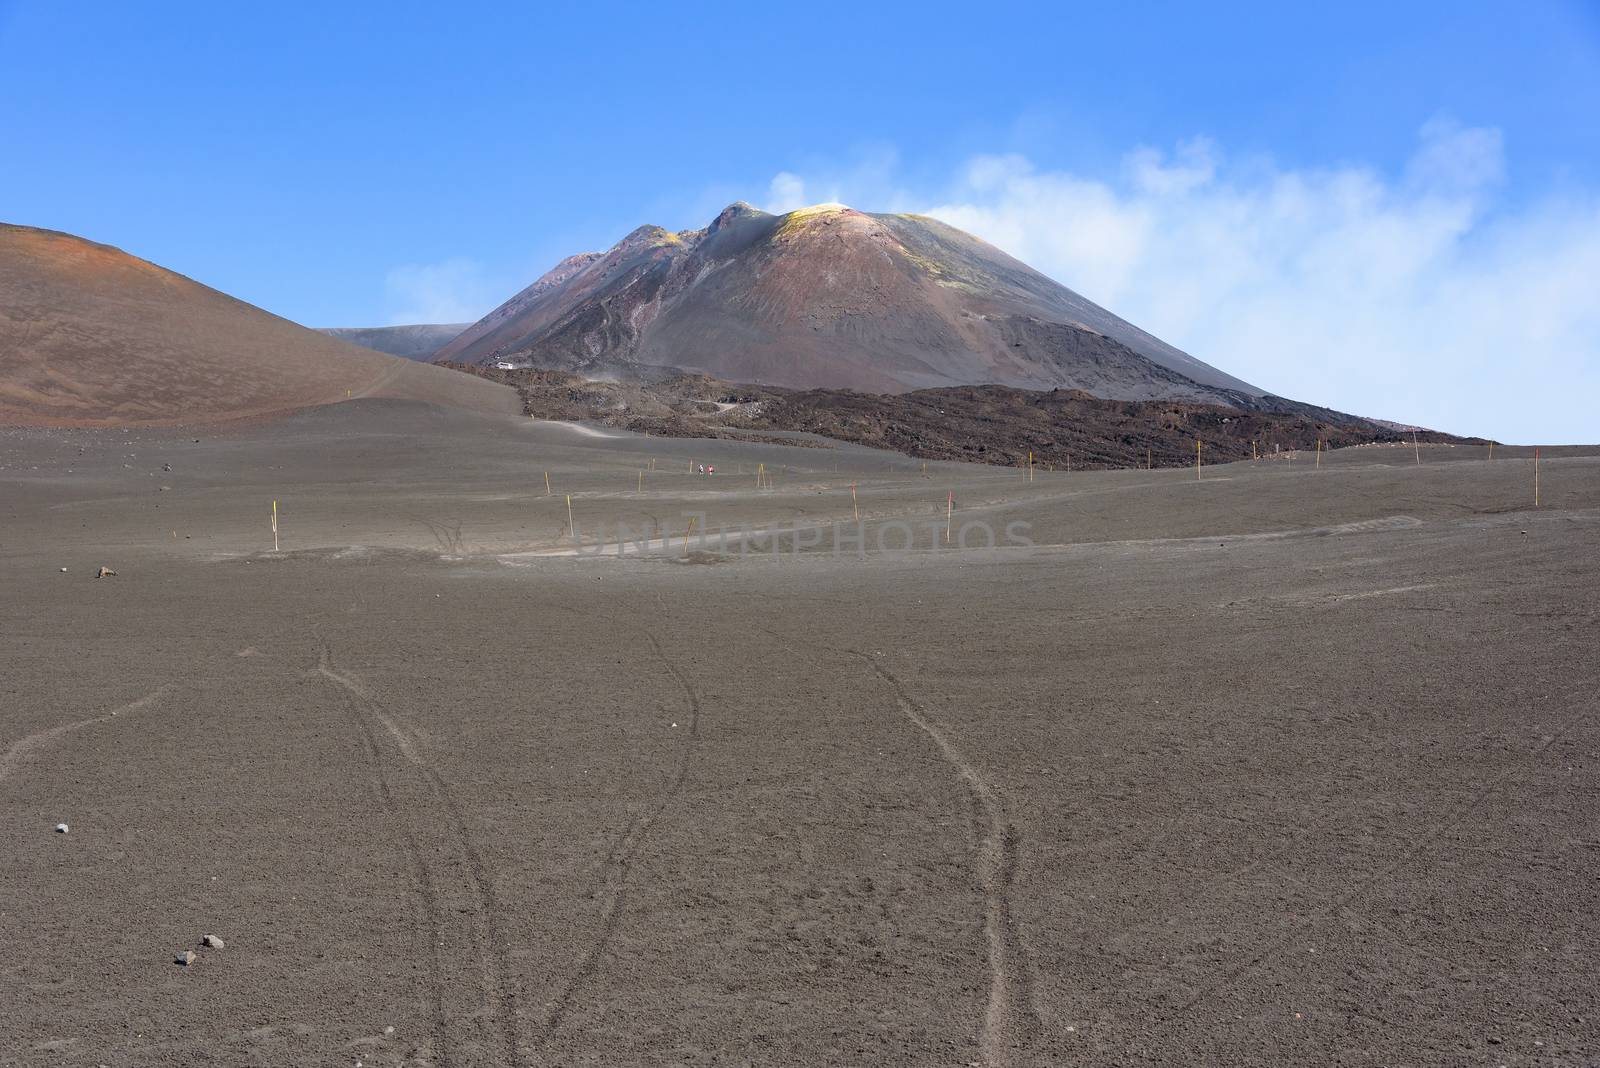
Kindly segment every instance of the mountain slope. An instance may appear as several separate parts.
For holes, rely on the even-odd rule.
[[[366,348],[411,360],[427,361],[445,344],[458,335],[471,324],[421,324],[366,328],[318,328],[319,333]]]
[[[805,388],[853,388],[877,393],[986,382],[1030,388],[1080,388],[1105,398],[1235,401],[1265,393],[1166,344],[969,234],[927,217],[862,213],[840,205],[824,205],[775,216],[735,203],[703,230],[676,232],[641,226],[606,253],[572,257],[439,350],[438,361],[549,367],[594,374],[653,368],[685,369],[732,380]]]
[[[0,423],[32,425],[184,424],[263,416],[360,397],[414,399],[490,412],[516,412],[515,392],[426,364],[419,364],[336,341],[112,247],[53,231],[0,223]]]

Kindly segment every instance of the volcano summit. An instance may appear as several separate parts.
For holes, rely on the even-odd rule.
[[[969,234],[927,216],[867,213],[829,203],[774,216],[741,203],[732,204],[703,230],[673,232],[654,226],[639,227],[607,252],[573,255],[439,350],[436,361],[552,368],[599,375],[679,368],[734,381],[800,388],[843,388],[888,394],[944,386],[995,384],[1033,389],[1074,388],[1115,400],[1187,400],[1235,404],[1264,396],[1264,392],[1178,350]]]

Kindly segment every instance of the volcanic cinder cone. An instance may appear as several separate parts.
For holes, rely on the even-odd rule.
[[[515,393],[491,383],[343,343],[274,315],[112,247],[54,231],[0,224],[0,423],[28,425],[151,425],[212,422],[273,415],[349,399],[374,397],[419,400],[495,413],[515,413]]]
[[[723,211],[706,229],[673,233],[652,225],[639,228],[607,252],[573,256],[440,349],[435,360],[554,368],[598,375],[672,368],[709,373],[723,379],[804,388],[848,388],[878,392],[988,383],[1036,389],[1075,388],[1113,399],[1182,399],[1232,403],[1264,392],[1201,362],[1128,323],[977,238],[925,216],[870,214],[832,203],[774,216],[738,202]]]

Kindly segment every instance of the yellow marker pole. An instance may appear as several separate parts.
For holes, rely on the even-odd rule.
[[[638,475],[638,483],[637,492],[642,493],[642,484],[644,471],[641,469]]]
[[[1418,442],[1416,431],[1414,429],[1413,434],[1413,441],[1416,460],[1416,464],[1420,466],[1420,446]]]
[[[1151,448],[1147,446],[1147,470],[1153,469],[1152,451]]]
[[[573,520],[572,503],[571,494],[566,494],[566,503],[569,516],[569,537],[575,541],[575,525]]]
[[[1319,436],[1316,443],[1316,462],[1315,466],[1320,470],[1320,459],[1322,447],[1322,440]]]
[[[1256,440],[1252,439],[1251,443],[1252,445],[1252,458],[1253,462],[1259,461],[1259,457]]]
[[[1491,462],[1493,459],[1494,443],[1491,439],[1488,446],[1488,458]]]
[[[547,496],[551,495],[551,489],[548,471],[544,471],[544,480],[546,488],[546,494]]]
[[[953,515],[953,491],[949,491],[947,498],[947,526],[945,542],[948,546],[951,540],[951,531]]]
[[[271,528],[273,536],[275,553],[279,551],[278,530],[278,502],[275,498],[272,503]]]
[[[1027,477],[1030,484],[1034,479],[1034,475],[1033,471],[1034,465],[1034,458],[1033,451],[1030,449],[1028,453],[1028,460]]]
[[[859,522],[859,512],[857,498],[857,488],[854,482],[851,486],[852,498],[852,504],[855,522]]]
[[[695,517],[691,516],[688,523],[684,537],[683,554],[686,555],[689,549],[690,537],[695,525]]]
[[[1201,441],[1197,438],[1195,443],[1196,447],[1196,466],[1197,480],[1201,480]]]

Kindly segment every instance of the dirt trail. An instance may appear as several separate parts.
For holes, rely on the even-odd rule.
[[[420,754],[412,739],[358,678],[336,668],[330,644],[317,632],[318,662],[315,674],[339,687],[348,700],[348,712],[361,734],[373,768],[375,791],[401,831],[416,880],[423,918],[419,934],[427,939],[426,957],[430,962],[430,1008],[433,1018],[434,1057],[439,1065],[457,1064],[456,1054],[469,1050],[497,1054],[496,1063],[512,1068],[522,1065],[515,992],[510,982],[500,904],[490,875],[446,780]],[[390,756],[379,739],[388,738]]]
[[[17,741],[0,756],[0,783],[9,777],[18,766],[26,761],[29,756],[64,736],[85,728],[110,721],[114,717],[142,709],[157,701],[173,688],[169,683],[144,696],[101,715],[84,719],[35,732]]]
[[[653,806],[635,816],[613,850],[606,857],[601,866],[602,896],[601,916],[598,931],[551,1007],[539,1035],[541,1044],[548,1045],[558,1031],[576,996],[597,973],[600,961],[616,931],[627,888],[638,853],[667,806],[682,795],[700,738],[701,701],[695,687],[666,654],[654,634],[646,632],[645,637],[666,670],[683,689],[688,715],[688,732],[672,778]]]
[[[978,1043],[983,1065],[1004,1068],[1012,1063],[1012,1052],[1039,1028],[1027,990],[1029,983],[1025,955],[1011,905],[1021,841],[1017,828],[1008,820],[995,788],[912,696],[902,682],[870,656],[853,651],[893,691],[901,714],[932,741],[970,794],[977,826],[978,852],[976,871],[985,896],[984,934],[988,949],[989,993]]]

